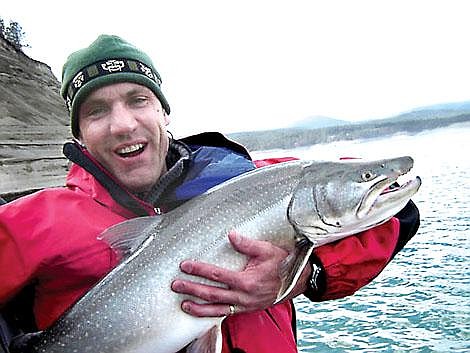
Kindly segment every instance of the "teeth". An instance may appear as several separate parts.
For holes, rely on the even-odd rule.
[[[125,154],[134,152],[144,147],[144,145],[142,144],[134,144],[136,145],[127,146],[123,148],[118,150],[117,152],[120,154]]]

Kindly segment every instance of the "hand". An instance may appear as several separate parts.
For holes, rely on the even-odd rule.
[[[182,309],[191,315],[203,317],[213,317],[230,315],[230,305],[234,305],[236,313],[262,310],[272,305],[276,299],[281,283],[279,276],[279,266],[281,262],[287,255],[287,251],[268,242],[250,239],[231,231],[228,236],[233,248],[237,251],[250,257],[244,271],[232,271],[210,264],[192,261],[183,261],[180,265],[181,270],[185,273],[198,276],[224,284],[228,287],[224,288],[177,279],[172,284],[172,289],[176,292],[195,296],[208,302],[202,305],[189,300],[182,302]]]

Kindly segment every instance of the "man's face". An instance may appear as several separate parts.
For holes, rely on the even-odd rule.
[[[81,105],[78,112],[80,135],[80,140],[91,154],[95,158],[119,181],[132,192],[147,192],[166,170],[165,158],[168,150],[168,139],[166,126],[169,122],[160,102],[152,91],[144,86],[132,83],[117,83],[100,88],[92,92]]]

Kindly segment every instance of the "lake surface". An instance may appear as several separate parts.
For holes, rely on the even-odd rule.
[[[348,298],[320,303],[311,303],[302,296],[296,299],[299,352],[470,352],[470,152],[470,124],[466,123],[413,135],[401,135],[380,139],[331,143],[286,151],[270,151],[257,153],[254,157],[293,155],[303,158],[336,160],[342,156],[354,156],[368,159],[409,155],[415,159],[414,175],[419,175],[423,181],[421,189],[413,198],[421,212],[421,226],[417,234],[374,281]]]

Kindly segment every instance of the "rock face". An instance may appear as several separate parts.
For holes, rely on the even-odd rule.
[[[62,154],[62,143],[70,137],[68,115],[67,110],[60,96],[60,84],[49,67],[45,64],[34,60],[12,46],[0,36],[0,196],[9,199],[46,187],[63,185],[67,167],[67,161]]]

